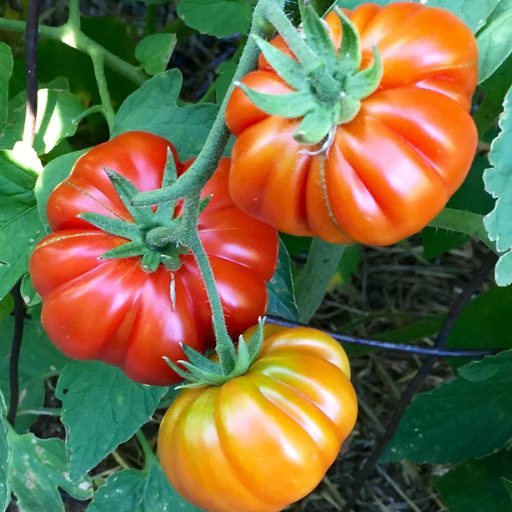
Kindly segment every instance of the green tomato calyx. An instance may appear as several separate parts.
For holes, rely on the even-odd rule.
[[[251,338],[247,341],[240,335],[235,358],[231,358],[227,366],[213,360],[205,356],[188,346],[182,345],[183,350],[189,361],[181,360],[177,362],[186,369],[182,369],[167,358],[165,360],[173,370],[187,381],[176,388],[189,388],[203,386],[219,386],[237,377],[244,375],[253,364],[258,357],[260,353],[264,337],[264,319],[259,318],[257,327]]]
[[[288,94],[276,95],[258,92],[241,83],[237,84],[256,106],[268,114],[286,118],[304,118],[293,136],[299,143],[313,145],[320,143],[328,136],[333,127],[354,120],[361,107],[361,100],[370,95],[378,88],[383,74],[382,62],[377,47],[373,47],[374,62],[370,67],[360,70],[362,55],[359,35],[356,28],[343,12],[337,6],[334,11],[339,16],[343,32],[341,48],[338,54],[329,36],[325,21],[320,18],[312,6],[300,1],[303,37],[298,36],[297,31],[291,24],[280,23],[277,28],[298,60],[293,59],[269,43],[260,38],[254,38],[269,63],[278,75],[296,91]]]
[[[83,213],[78,216],[104,232],[128,239],[126,243],[120,245],[104,253],[101,259],[122,259],[137,256],[141,258],[141,267],[147,272],[154,272],[162,264],[171,271],[179,269],[182,263],[180,257],[191,252],[185,240],[183,216],[175,217],[175,201],[169,202],[159,205],[155,211],[149,207],[137,207],[132,204],[133,198],[139,194],[139,190],[127,179],[120,174],[108,169],[104,169],[108,176],[118,195],[132,218],[133,222],[96,213]],[[172,153],[169,149],[161,187],[173,185],[177,178],[177,173]],[[201,201],[201,209],[205,208],[209,199]]]

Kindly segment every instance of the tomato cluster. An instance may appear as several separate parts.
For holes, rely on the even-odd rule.
[[[368,3],[347,14],[359,34],[361,45],[361,70],[370,69],[380,54],[383,70],[377,87],[361,100],[356,115],[333,126],[329,142],[308,147],[294,138],[302,119],[268,114],[251,102],[242,88],[234,91],[227,106],[226,123],[236,137],[231,160],[225,158],[200,195],[212,198],[198,219],[199,237],[211,264],[229,335],[249,340],[258,317],[266,314],[267,285],[276,267],[278,240],[276,229],[295,235],[317,236],[334,243],[392,244],[422,228],[440,211],[463,180],[472,161],[477,139],[474,123],[468,113],[477,78],[477,47],[471,31],[457,18],[446,11],[411,2],[400,2],[383,7]],[[149,272],[139,254],[123,257],[102,256],[130,242],[120,234],[95,227],[83,213],[99,214],[122,223],[138,223],[129,206],[118,193],[106,168],[126,178],[140,193],[161,188],[169,149],[179,176],[186,172],[192,162],[181,163],[171,142],[145,132],[128,132],[91,150],[78,160],[69,177],[54,190],[47,203],[48,222],[53,232],[38,244],[29,264],[34,287],[43,299],[42,322],[51,340],[66,354],[77,359],[98,359],[120,367],[132,380],[162,386],[182,380],[163,359],[176,363],[185,357],[182,344],[202,353],[214,346],[210,305],[201,272],[192,252],[173,245],[163,256],[176,258],[173,268],[159,263]],[[262,350],[246,372],[218,386],[196,381],[197,387],[183,390],[166,414],[159,432],[159,455],[165,473],[178,492],[190,502],[211,512],[274,512],[305,496],[319,483],[354,426],[358,412],[346,354],[335,340],[321,331],[305,328],[286,329],[265,325]],[[261,93],[281,96],[295,91],[261,55],[258,69],[242,79],[246,86]],[[331,41],[338,54],[343,40],[341,17],[332,11],[325,19]],[[292,58],[296,58],[279,35],[270,43]],[[173,219],[182,216],[182,202],[174,205]]]

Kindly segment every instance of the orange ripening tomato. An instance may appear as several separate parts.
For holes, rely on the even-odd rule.
[[[334,126],[333,142],[326,155],[312,154],[321,145],[308,146],[298,143],[292,136],[297,130],[302,118],[285,118],[267,114],[254,105],[239,87],[234,91],[227,106],[226,123],[237,139],[232,152],[232,166],[229,186],[234,202],[246,212],[269,223],[283,232],[299,236],[317,236],[331,243],[349,243],[355,241],[371,245],[392,244],[420,230],[438,214],[463,181],[471,165],[477,145],[477,132],[469,111],[477,80],[477,45],[474,36],[461,20],[448,11],[411,2],[396,2],[383,7],[365,3],[353,11],[344,11],[360,34],[362,54],[361,70],[373,64],[372,44],[376,44],[382,60],[383,74],[377,90],[361,100],[361,107],[354,119]],[[293,88],[280,78],[262,55],[259,61],[259,70],[250,73],[242,80],[248,87],[262,93],[279,95],[294,92]],[[338,52],[341,40],[341,24],[338,15],[331,11],[326,18],[331,39]],[[290,56],[291,52],[279,35],[272,43]]]
[[[327,334],[311,328],[284,328],[265,324],[262,352],[246,373],[220,386],[204,386],[183,390],[165,415],[159,431],[158,444],[159,457],[164,471],[173,486],[188,502],[209,512],[268,512],[279,511],[308,494],[316,487],[338,455],[342,444],[354,427],[357,415],[357,400],[350,378],[350,370],[347,356],[339,344]],[[251,338],[253,327],[243,335],[246,340]]]
[[[174,362],[186,358],[180,345],[185,344],[201,352],[215,345],[208,299],[203,280],[194,256],[190,251],[180,252],[177,268],[172,271],[160,263],[154,272],[144,271],[139,256],[116,259],[99,259],[105,252],[127,243],[127,239],[99,229],[77,215],[84,212],[91,212],[130,222],[135,222],[115,190],[104,169],[113,170],[125,177],[141,192],[161,188],[168,148],[172,151],[179,175],[186,171],[192,161],[181,164],[171,143],[158,136],[143,132],[128,132],[92,149],[77,161],[69,177],[52,192],[47,203],[47,217],[53,232],[37,245],[30,261],[30,272],[34,286],[43,299],[42,323],[52,342],[66,355],[79,360],[100,360],[120,367],[126,375],[135,381],[153,385],[168,385],[183,380],[165,363],[164,355]],[[267,303],[267,283],[273,275],[277,261],[278,239],[276,231],[268,225],[244,213],[233,204],[228,192],[229,159],[223,159],[214,175],[202,191],[202,197],[213,196],[199,218],[199,236],[211,264],[230,335],[237,337],[265,314]],[[174,218],[182,214],[182,206],[179,201],[174,208]]]

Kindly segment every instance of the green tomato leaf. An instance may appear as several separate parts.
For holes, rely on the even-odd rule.
[[[477,110],[474,115],[474,120],[478,130],[479,136],[485,141],[489,141],[488,136],[491,135],[491,141],[495,134],[494,122],[503,110],[503,103],[508,90],[512,85],[512,55],[510,55],[498,69],[486,80],[480,84],[479,88],[483,91],[485,95]]]
[[[496,18],[492,22],[488,23],[482,32],[478,35],[477,39],[479,51],[478,74],[478,81],[479,83],[487,79],[506,59],[512,52],[512,8],[504,11]]]
[[[92,497],[92,482],[88,476],[75,483],[70,481],[66,458],[66,450],[63,442],[58,439],[38,439],[31,433],[24,435],[19,435],[10,429],[9,436],[12,447],[12,455],[9,462],[9,479],[12,490],[18,498],[18,507],[25,512],[38,512],[42,510],[56,512],[65,512],[59,488],[61,488],[78,500],[85,500]]]
[[[492,381],[493,384],[506,384],[512,382],[512,349],[501,353],[495,356],[488,356],[479,361],[474,361],[465,366],[459,368],[458,372],[465,380],[472,382]]]
[[[164,474],[160,465],[155,459],[148,461],[148,466],[144,472],[134,469],[120,471],[109,477],[104,485],[97,490],[92,501],[87,508],[86,512],[109,512],[113,511],[122,512],[200,512],[197,508],[185,501],[171,486]]]
[[[285,82],[298,91],[310,91],[310,86],[308,78],[301,64],[265,40],[258,36],[254,35],[253,37],[258,46],[270,65],[274,68],[276,72]],[[335,58],[335,51],[330,39],[328,39],[333,51]],[[320,21],[323,30],[327,33],[326,29]],[[299,117],[299,115],[292,115],[291,117]]]
[[[453,13],[457,16],[475,33],[484,25],[487,19],[492,13],[498,4],[500,0],[479,0],[477,3],[472,0],[429,0],[425,1],[419,0],[421,3],[430,7],[437,7],[446,9]]]
[[[211,104],[205,104],[182,107],[176,106],[182,83],[182,75],[178,70],[173,69],[152,78],[126,99],[116,115],[113,132],[113,136],[132,130],[142,130],[159,135],[171,141],[177,149],[182,161],[195,156],[200,152],[217,114],[219,106]]]
[[[17,169],[9,162],[0,156],[0,181],[0,203],[2,207],[0,211],[0,298],[5,296],[23,274],[27,272],[29,258],[36,244],[44,235],[44,229],[38,217],[36,199],[33,191],[20,186],[18,178],[24,174],[21,169]],[[12,170],[17,183],[6,177]]]
[[[393,441],[381,460],[386,462],[406,459],[419,463],[427,462],[436,464],[459,463],[471,458],[485,456],[503,447],[512,440],[512,396],[510,389],[512,382],[512,351],[506,351],[494,356],[490,356],[459,369],[462,378],[448,382],[431,391],[417,396],[408,408],[401,422]]]
[[[345,249],[342,256],[335,275],[333,279],[339,278],[340,284],[348,284],[354,274],[358,271],[361,260],[361,248],[359,244],[349,244]]]
[[[33,190],[38,176],[42,169],[42,165],[39,159],[31,147],[22,142],[16,142],[14,151],[0,151],[0,175],[17,186],[26,190]]]
[[[290,235],[283,233],[278,234],[285,245],[289,254],[293,258],[305,258],[310,249],[312,238],[306,237],[299,237]]]
[[[466,178],[461,186],[448,202],[447,207],[459,210],[467,211],[484,215],[489,213],[492,209],[494,205],[494,201],[490,195],[484,190],[483,181],[483,171],[489,167],[488,159],[477,154]],[[459,246],[470,238],[468,235],[452,232],[442,229],[426,227],[421,232],[424,254],[425,258],[432,259],[447,251]]]
[[[316,112],[315,108],[321,108],[311,96],[310,92],[295,92],[279,95],[263,93],[250,88],[241,81],[239,86],[247,96],[252,103],[263,111],[273,115],[288,118],[296,118],[301,117],[312,111]],[[326,113],[326,109],[322,109],[318,115],[325,121],[322,123],[316,122],[315,124],[327,125],[332,128],[332,121]]]
[[[21,286],[21,294],[26,305],[31,307],[41,303],[41,297],[37,293],[34,288],[29,274],[28,273],[23,276]]]
[[[300,5],[301,9],[301,17],[305,35],[309,45],[317,55],[319,55],[326,64],[329,69],[334,66],[337,57],[335,48],[329,37],[329,34],[326,26],[315,9],[313,5]]]
[[[144,70],[150,75],[154,75],[165,72],[168,63],[177,41],[176,34],[161,33],[147,36],[139,42],[135,50],[135,55],[137,59],[141,64]]]
[[[504,12],[512,8],[512,0],[499,0],[498,4],[497,5],[490,15],[487,20],[487,24],[493,21],[497,18]]]
[[[504,485],[504,477],[512,478],[512,454],[505,450],[479,460],[473,459],[456,466],[454,470],[435,480],[434,484],[451,512],[503,512],[511,510],[510,498]]]
[[[11,49],[7,44],[0,42],[0,128],[2,128],[5,123],[7,118],[9,89],[9,83],[13,69],[13,59]]]
[[[217,85],[215,93],[216,99],[216,103],[220,105],[222,102],[230,86],[234,76],[237,69],[237,65],[233,62],[229,61],[225,61],[216,70],[219,75],[217,81]]]
[[[48,163],[41,173],[36,183],[34,190],[37,201],[37,206],[40,219],[45,229],[46,233],[50,233],[50,229],[46,215],[46,207],[49,196],[58,184],[67,178],[71,171],[73,166],[80,156],[84,154],[87,150],[86,149],[63,155],[55,159]]]
[[[14,300],[11,294],[7,294],[4,298],[0,300],[0,322],[10,315],[14,307]]]
[[[460,246],[467,242],[471,237],[465,234],[446,230],[441,228],[427,227],[421,231],[421,237],[423,248],[423,254],[426,259],[433,259],[444,253]]]
[[[494,288],[479,296],[468,304],[458,319],[448,338],[447,347],[452,349],[471,348],[501,348],[508,349],[512,348],[512,340],[510,334],[512,330],[512,317],[510,313],[510,305],[512,301],[512,287],[505,287],[501,288]],[[455,369],[468,363],[468,359],[450,359],[450,363]]]
[[[493,168],[486,170],[484,174],[484,181],[486,189],[497,200],[494,210],[484,218],[484,224],[491,240],[496,241],[497,250],[502,253],[495,270],[496,283],[500,286],[505,286],[512,283],[512,118],[511,111],[512,87],[507,94],[504,105],[504,111],[500,118],[501,133],[492,143],[489,158]]]
[[[218,38],[224,38],[239,32],[243,34],[247,34],[249,30],[252,16],[253,4],[247,0],[180,0],[177,11],[180,18],[190,27]]]
[[[268,294],[269,294],[267,314],[278,316],[293,321],[298,321],[299,315],[295,300],[289,254],[284,244],[280,239],[279,250],[279,255],[276,270],[272,278],[267,285]]]
[[[512,502],[512,481],[502,477],[502,482],[506,489],[509,494],[509,497]]]
[[[38,316],[39,307],[35,307],[30,318],[25,319],[23,341],[21,349],[19,367],[19,386],[20,390],[19,413],[16,419],[16,431],[22,433],[35,421],[36,416],[22,413],[27,410],[37,409],[43,406],[45,391],[45,381],[51,376],[59,373],[69,359],[54,347],[44,331]],[[9,375],[9,355],[11,350],[14,328],[14,319],[11,315],[0,323],[0,389],[5,397],[9,397],[10,390]]]
[[[66,448],[71,452],[70,461],[70,480],[75,481],[96,465],[121,443],[130,439],[141,426],[146,423],[155,410],[160,399],[166,391],[166,387],[154,387],[137,384],[126,377],[120,369],[97,361],[92,362],[72,361],[64,369],[59,379],[56,389],[56,395],[63,403],[63,410],[61,420],[66,426],[67,432]]]
[[[9,427],[5,417],[6,413],[6,406],[2,392],[0,390],[0,511],[6,510],[11,499],[11,492],[9,480],[8,464],[11,452],[11,447],[8,432]]]
[[[62,140],[75,134],[78,126],[75,119],[84,111],[80,99],[69,91],[68,80],[58,79],[47,87],[38,91],[38,103],[36,121],[36,133],[34,143],[34,148],[38,155],[47,153],[52,149]],[[13,149],[16,142],[22,139],[26,105],[26,92],[22,92],[10,101],[9,106],[8,123],[0,134],[0,149]]]

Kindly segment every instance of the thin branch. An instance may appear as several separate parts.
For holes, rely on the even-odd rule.
[[[428,225],[431,227],[440,228],[470,235],[478,238],[494,252],[497,252],[495,243],[490,240],[483,222],[484,215],[474,213],[450,208],[444,208]]]
[[[26,54],[26,79],[27,99],[25,120],[24,124],[23,141],[32,147],[34,142],[36,125],[38,84],[37,79],[37,50],[39,7],[39,0],[29,0],[27,11]],[[21,279],[11,290],[14,300],[14,313],[15,323],[10,358],[9,380],[10,384],[10,400],[7,418],[10,424],[14,427],[19,399],[19,359],[23,337],[25,310],[25,304],[21,295]]]
[[[502,348],[478,349],[460,349],[456,350],[440,348],[422,347],[401,343],[395,343],[358,337],[326,330],[322,330],[341,343],[365,346],[397,352],[422,355],[434,355],[438,357],[471,358],[478,358],[495,354],[503,350]],[[306,324],[292,321],[270,315],[266,317],[266,322],[287,327],[312,327]]]
[[[324,298],[327,288],[338,266],[347,245],[339,244],[333,244],[315,237],[312,242],[305,266],[302,270],[298,280],[296,293],[297,297],[297,305],[301,322],[308,323],[322,302]]]
[[[39,25],[39,35],[44,38],[59,41],[86,54],[93,48],[104,54],[105,64],[130,80],[134,83],[139,86],[143,85],[147,80],[148,76],[133,65],[125,61],[100,45],[80,31],[76,32],[74,27],[68,23],[60,27],[54,27],[43,25]],[[23,21],[6,19],[0,17],[0,30],[5,30],[23,33],[27,32],[27,23]]]
[[[26,81],[27,97],[25,121],[23,135],[23,141],[32,147],[35,136],[37,108],[37,94],[38,90],[37,71],[37,49],[38,31],[39,9],[39,0],[29,0],[28,4],[27,13],[26,48]]]
[[[89,54],[93,63],[94,71],[102,105],[102,111],[108,124],[110,133],[112,132],[115,116],[115,112],[112,106],[104,69],[104,55],[96,49],[90,49]]]
[[[68,25],[73,26],[76,31],[80,30],[81,25],[80,14],[79,4],[79,0],[69,0],[69,10]]]
[[[392,440],[408,405],[435,364],[439,357],[438,355],[430,355],[418,371],[405,390],[388,424],[386,431],[374,451],[368,459],[354,482],[350,496],[341,512],[350,512],[355,504],[365,482],[374,469],[378,461],[385,451]],[[466,285],[452,306],[444,323],[439,332],[434,345],[438,349],[443,349],[446,344],[449,335],[462,311],[495,265],[498,258],[494,253],[488,253],[481,266]]]
[[[148,466],[151,460],[154,460],[155,456],[149,444],[147,439],[142,431],[143,430],[138,430],[135,434],[142,448],[146,462],[145,468],[147,469]]]
[[[10,424],[14,427],[19,399],[19,359],[24,328],[25,308],[25,304],[21,295],[21,279],[11,290],[14,300],[14,317],[15,321],[12,345],[10,356],[10,369],[9,373],[10,391],[10,397],[9,408],[7,418]]]
[[[206,183],[210,179],[223,155],[229,141],[230,133],[225,122],[226,109],[229,98],[235,87],[235,83],[240,80],[248,73],[256,68],[260,52],[253,36],[258,36],[269,39],[274,31],[269,32],[268,24],[264,23],[264,14],[269,3],[275,9],[282,8],[283,0],[259,0],[253,12],[253,21],[247,43],[244,48],[236,72],[220,107],[215,121],[199,154],[190,168],[178,178],[172,186],[163,188],[157,191],[143,192],[136,196],[132,202],[136,206],[156,205],[185,197],[191,197],[199,193]]]

